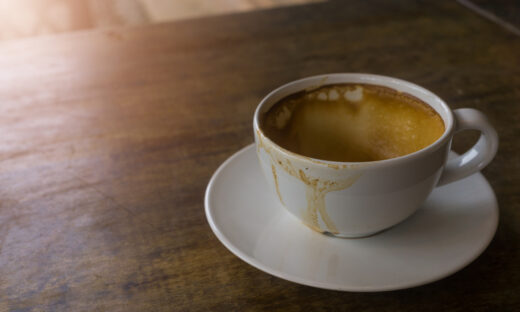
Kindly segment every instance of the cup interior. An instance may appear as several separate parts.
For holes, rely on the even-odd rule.
[[[453,115],[447,104],[436,95],[426,89],[414,84],[400,79],[384,76],[371,74],[351,73],[337,73],[314,76],[294,81],[286,84],[276,89],[267,95],[260,103],[255,111],[254,120],[254,126],[255,130],[263,132],[260,126],[260,119],[272,106],[285,97],[303,90],[316,88],[327,85],[347,83],[357,83],[377,85],[387,87],[395,90],[399,92],[406,93],[423,101],[435,110],[443,120],[445,126],[445,130],[442,136],[429,146],[419,151],[403,156],[374,162],[382,162],[401,158],[433,148],[448,138],[454,128]],[[329,161],[333,163],[337,162]]]

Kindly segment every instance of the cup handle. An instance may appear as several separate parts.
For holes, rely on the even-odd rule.
[[[493,159],[497,152],[499,139],[496,131],[489,122],[484,114],[477,110],[468,108],[458,109],[453,111],[455,119],[455,133],[467,129],[477,130],[482,133],[476,144],[463,154],[453,159],[449,160],[446,164],[437,186],[441,186],[461,179],[481,170]]]

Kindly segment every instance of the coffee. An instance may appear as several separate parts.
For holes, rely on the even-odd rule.
[[[262,116],[261,128],[268,137],[283,148],[302,155],[322,160],[356,162],[383,160],[409,154],[424,148],[436,141],[445,131],[444,122],[437,112],[424,102],[410,95],[385,87],[366,84],[335,84],[297,93],[281,99]]]

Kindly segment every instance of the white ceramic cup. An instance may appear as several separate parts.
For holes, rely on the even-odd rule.
[[[421,205],[434,188],[466,177],[484,168],[495,156],[498,145],[498,135],[482,113],[474,109],[465,108],[452,111],[444,101],[428,90],[409,82],[394,78],[369,74],[341,73],[309,77],[286,84],[268,94],[259,104],[254,115],[254,127],[256,147],[261,167],[268,182],[283,206],[306,225],[317,231],[341,237],[360,237],[372,235],[397,224],[413,214]],[[340,162],[315,159],[291,152],[273,142],[265,135],[260,126],[260,117],[273,105],[284,97],[309,88],[337,83],[360,83],[384,86],[417,97],[435,109],[444,121],[445,131],[437,141],[422,150],[403,156],[379,161],[361,162]],[[453,136],[456,132],[468,129],[480,130],[481,136],[477,143],[465,153],[453,159],[447,160]]]

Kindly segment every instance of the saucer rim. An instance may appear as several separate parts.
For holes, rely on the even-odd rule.
[[[318,288],[330,290],[354,292],[382,292],[406,289],[420,286],[432,283],[443,279],[454,274],[467,266],[477,259],[488,247],[492,242],[497,230],[499,221],[499,209],[496,194],[486,178],[479,172],[469,176],[471,177],[475,175],[479,176],[490,190],[493,201],[494,221],[493,228],[489,233],[485,241],[474,255],[455,268],[433,278],[407,283],[401,283],[397,285],[373,286],[354,286],[328,282],[321,282],[288,274],[283,271],[274,269],[262,263],[255,258],[246,254],[238,247],[234,245],[231,241],[220,229],[216,223],[210,207],[210,199],[213,193],[215,183],[220,175],[233,161],[249,151],[255,148],[255,144],[253,143],[242,148],[226,159],[218,168],[211,177],[206,188],[204,200],[206,218],[212,230],[221,243],[233,254],[243,261],[261,271],[290,282],[302,285]],[[342,238],[330,237],[327,239],[351,239],[349,238]],[[449,154],[456,154],[452,150]]]

